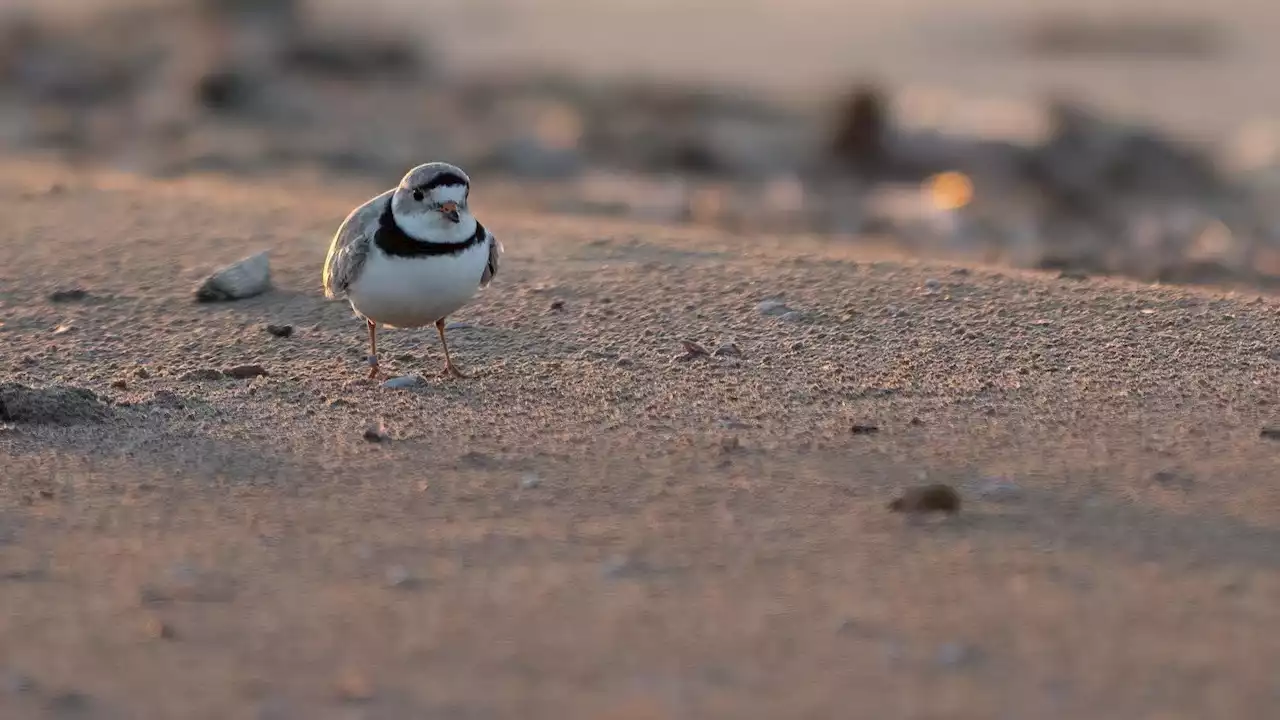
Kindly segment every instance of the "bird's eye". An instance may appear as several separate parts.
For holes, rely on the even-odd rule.
[[[424,193],[420,190],[413,190],[413,196],[415,200],[421,202],[424,198]]]

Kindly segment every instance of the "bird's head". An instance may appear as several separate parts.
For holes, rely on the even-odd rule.
[[[460,168],[444,162],[432,162],[415,167],[406,174],[394,192],[392,199],[392,212],[397,223],[404,232],[415,239],[431,242],[460,242],[475,233],[475,221],[467,206],[470,188],[470,179]]]

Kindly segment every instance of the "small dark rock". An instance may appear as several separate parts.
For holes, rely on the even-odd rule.
[[[386,439],[385,430],[381,424],[376,425],[372,425],[366,428],[363,433],[363,439],[372,443],[381,443]]]
[[[1151,479],[1155,484],[1165,487],[1188,489],[1194,484],[1193,478],[1183,473],[1173,470],[1161,470],[1152,474]]]
[[[128,389],[128,384],[126,380],[122,379],[117,379],[110,384],[111,388],[124,391]]]
[[[901,496],[888,503],[888,509],[894,512],[911,513],[925,513],[934,512],[955,513],[960,510],[961,500],[958,492],[950,486],[938,483],[907,489]]]
[[[877,425],[869,424],[853,424],[851,427],[851,433],[855,435],[866,435],[878,433],[880,429]]]
[[[221,371],[211,368],[203,368],[195,370],[189,371],[179,376],[179,380],[185,382],[212,381],[221,379],[225,376]]]
[[[710,356],[709,352],[706,348],[695,342],[689,340],[685,340],[681,342],[686,353],[676,356],[675,360],[685,362],[700,358],[705,358]]]
[[[248,379],[263,376],[268,376],[269,372],[259,364],[247,364],[233,367],[225,371],[225,375],[237,379]]]
[[[291,337],[294,331],[294,327],[291,325],[282,325],[270,324],[265,327],[266,332],[276,337],[285,338]]]
[[[48,700],[48,708],[58,717],[78,717],[88,712],[90,705],[90,698],[87,694],[71,691],[56,694]]]
[[[176,632],[172,625],[158,618],[150,618],[146,624],[146,631],[152,637],[165,640],[174,640],[177,636]]]
[[[49,294],[48,298],[50,302],[58,303],[82,301],[88,298],[88,292],[81,288],[70,288],[66,289],[59,289]]]
[[[240,74],[226,69],[205,74],[197,83],[195,93],[200,104],[206,108],[215,111],[226,111],[242,109],[251,95],[249,82]]]
[[[495,467],[497,463],[495,458],[485,453],[474,451],[470,451],[460,456],[459,461],[465,465],[477,468],[482,468]]]
[[[1265,439],[1274,440],[1280,440],[1280,427],[1265,427],[1260,430],[1260,437]]]
[[[565,308],[565,304],[563,300],[553,300],[549,305],[549,311],[563,311]]]
[[[154,392],[150,400],[150,404],[157,407],[176,408],[181,408],[184,404],[183,398],[172,391],[163,389]]]

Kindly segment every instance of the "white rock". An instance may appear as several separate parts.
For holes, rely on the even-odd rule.
[[[215,302],[236,300],[255,296],[267,290],[271,283],[268,253],[264,251],[219,269],[204,280],[195,293],[198,302]]]
[[[380,386],[390,389],[403,389],[413,387],[417,385],[421,382],[421,377],[414,375],[409,375],[389,379],[383,382]]]

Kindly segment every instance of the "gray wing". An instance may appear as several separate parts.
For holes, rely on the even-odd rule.
[[[488,237],[489,248],[487,264],[480,280],[480,287],[485,287],[489,285],[492,279],[498,272],[500,255],[505,251],[502,244],[492,233],[486,229],[486,233]]]
[[[325,296],[331,299],[345,293],[350,283],[358,277],[367,258],[383,205],[394,191],[393,189],[373,198],[351,212],[339,228],[332,241],[323,267],[322,278]]]

